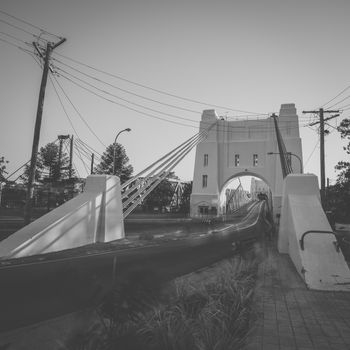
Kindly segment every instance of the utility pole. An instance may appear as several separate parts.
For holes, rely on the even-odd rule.
[[[59,138],[59,147],[58,164],[58,175],[57,173],[58,177],[58,180],[60,180],[61,176],[62,160],[62,153],[63,139],[61,136],[60,138],[61,134],[58,138]]]
[[[73,178],[72,177],[72,171],[73,155],[74,139],[74,135],[72,135],[70,139],[70,150],[69,167],[69,179]]]
[[[93,152],[91,156],[91,161],[90,174],[91,174],[95,173],[93,172],[94,164],[94,156],[95,156]]]
[[[49,42],[48,41],[45,52],[45,57],[38,48],[37,44],[33,42],[35,48],[43,59],[44,61],[44,65],[40,88],[37,110],[32,149],[31,160],[29,170],[29,175],[28,179],[26,199],[24,220],[25,224],[30,223],[31,217],[33,196],[34,194],[33,182],[34,182],[36,168],[38,149],[39,142],[43,108],[46,87],[49,68],[50,56],[53,50],[67,40],[63,37],[57,44]]]
[[[62,178],[61,177],[62,164],[62,152],[63,144],[64,140],[69,139],[69,135],[58,135],[59,143],[59,148],[58,165],[58,179]],[[68,167],[63,168],[66,170],[67,168]],[[69,167],[68,168],[69,170]]]
[[[325,113],[339,113],[339,110],[325,110],[321,108],[317,111],[305,111],[301,112],[304,114],[308,113],[317,114],[319,115],[319,121],[310,124],[310,126],[317,125],[315,124],[320,124],[320,176],[321,192],[320,191],[322,207],[323,206],[325,205],[325,157],[324,134],[324,122],[331,119],[336,117],[340,115],[339,114],[325,119],[324,116]]]

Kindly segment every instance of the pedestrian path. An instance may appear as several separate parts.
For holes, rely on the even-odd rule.
[[[303,350],[315,349],[319,350],[328,349],[341,350],[350,349],[350,293],[314,291],[308,290],[296,270],[288,255],[281,255],[277,252],[275,243],[269,242],[264,246],[263,259],[259,266],[255,300],[256,306],[256,320],[254,329],[248,338],[245,350],[290,350],[294,349]]]

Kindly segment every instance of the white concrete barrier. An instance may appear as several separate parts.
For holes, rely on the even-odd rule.
[[[298,272],[310,289],[340,291],[350,291],[350,270],[340,249],[338,252],[335,245],[336,239],[333,234],[318,232],[320,231],[332,231],[321,205],[317,177],[312,174],[291,174],[286,177],[284,181],[283,197],[280,226],[278,240],[278,246],[279,252],[289,254]],[[304,233],[308,231],[317,231],[306,234],[303,239],[304,245],[302,250],[300,242]]]
[[[120,181],[118,177],[109,175],[91,175],[87,177],[85,191],[76,197],[24,227],[0,243],[0,257],[13,258],[45,253],[73,248],[97,242],[105,242],[123,238],[124,236],[124,228],[121,196]]]

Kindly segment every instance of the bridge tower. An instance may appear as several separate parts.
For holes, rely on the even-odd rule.
[[[215,215],[224,215],[225,207],[220,201],[220,195],[225,185],[235,177],[249,175],[258,177],[265,181],[270,188],[272,193],[274,214],[280,213],[281,209],[282,188],[283,180],[282,172],[273,118],[268,117],[264,119],[229,121],[219,117],[214,110],[203,110],[200,126],[200,131],[207,129],[211,124],[216,123],[209,132],[208,137],[197,145],[191,199],[191,216],[194,217],[208,214]],[[279,126],[287,151],[297,156],[302,160],[302,147],[299,132],[299,123],[296,111],[295,104],[282,104],[278,118]],[[291,155],[290,159],[292,167],[294,173],[301,173],[300,163],[297,157]],[[272,152],[277,154],[267,154]]]

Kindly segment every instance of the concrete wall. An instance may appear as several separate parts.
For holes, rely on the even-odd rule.
[[[81,194],[31,223],[7,238],[0,243],[0,257],[19,257],[44,253],[68,249],[96,242],[105,242],[122,238],[124,237],[124,228],[119,177],[107,175],[91,175],[87,177],[85,191]]]
[[[298,272],[310,289],[325,290],[350,290],[350,271],[341,251],[337,252],[334,243],[336,240],[333,234],[310,233],[305,236],[304,243],[304,250],[301,249],[299,242],[304,232],[311,230],[320,231],[332,231],[321,205],[317,178],[314,174],[298,175],[287,175],[284,184],[281,219],[278,240],[278,246],[279,252],[289,254]]]
[[[193,189],[191,197],[191,216],[196,216],[198,212],[198,203],[202,203],[209,198],[209,203],[214,203],[218,208],[222,206],[220,202],[220,194],[226,183],[236,176],[251,175],[259,177],[267,183],[271,189],[274,200],[274,212],[279,214],[283,180],[279,155],[267,155],[268,152],[279,152],[276,140],[274,123],[272,118],[268,118],[256,120],[247,120],[229,121],[220,119],[214,110],[204,110],[199,130],[203,130],[213,123],[217,122],[209,133],[209,137],[197,145],[193,181]],[[283,104],[280,109],[279,124],[282,136],[286,146],[287,152],[291,152],[302,158],[301,140],[299,134],[299,127],[298,118],[294,104]],[[300,168],[298,160],[292,156],[292,167],[297,174]],[[202,188],[202,175],[208,175],[208,184],[207,188]],[[258,154],[258,163],[253,165],[253,154]],[[208,154],[208,166],[204,165],[204,154]],[[239,166],[235,164],[235,154],[239,155]]]

